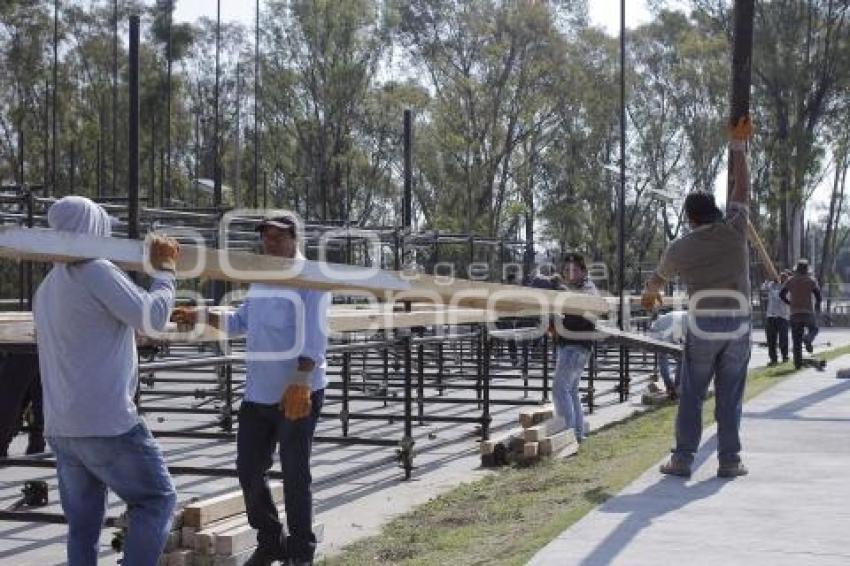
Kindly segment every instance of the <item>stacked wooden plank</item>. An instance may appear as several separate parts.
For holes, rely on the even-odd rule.
[[[553,407],[549,406],[523,409],[518,416],[520,426],[489,440],[483,441],[480,446],[482,461],[482,466],[488,467],[518,463],[532,463],[542,458],[555,457],[566,457],[577,452],[578,446],[573,429],[567,429],[563,419],[554,415]]]
[[[187,504],[174,523],[165,551],[159,561],[159,566],[240,566],[245,563],[254,551],[257,545],[256,532],[249,524],[245,512],[244,500],[240,490]],[[279,483],[270,485],[273,498],[278,503],[283,499],[283,486]],[[320,541],[323,533],[322,525],[314,525],[314,531]],[[278,510],[282,521],[285,522],[282,506]]]

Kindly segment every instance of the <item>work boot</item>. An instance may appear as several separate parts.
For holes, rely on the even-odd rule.
[[[257,547],[253,553],[244,564],[246,566],[272,566],[277,561],[281,560],[281,557],[268,549]],[[287,562],[283,561],[284,565]]]
[[[270,566],[278,561],[284,564],[288,564],[288,558],[283,541],[286,537],[282,537],[281,544],[270,546],[258,546],[253,553],[244,564],[244,566]]]
[[[688,478],[691,476],[691,467],[675,457],[671,457],[669,461],[660,466],[659,470],[662,474]]]
[[[39,454],[45,452],[46,446],[45,441],[43,436],[35,434],[37,435],[30,435],[25,453],[26,455]]]
[[[736,463],[720,464],[717,471],[717,478],[732,478],[748,475],[748,469],[740,462],[734,462]]]

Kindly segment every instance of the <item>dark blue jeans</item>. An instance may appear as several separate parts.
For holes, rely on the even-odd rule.
[[[802,365],[803,356],[802,349],[804,343],[811,344],[819,331],[816,316],[812,313],[797,313],[791,315],[790,322],[793,346],[793,355],[795,367],[800,368]]]
[[[269,405],[243,401],[239,411],[239,425],[237,435],[237,472],[245,501],[249,524],[258,531],[257,539],[259,547],[274,551],[282,542],[283,528],[268,485],[266,474],[272,468],[274,451],[279,446],[281,466],[284,478],[284,501],[288,535],[285,540],[284,550],[289,557],[304,561],[312,559],[316,548],[316,537],[312,530],[313,518],[310,460],[313,436],[324,399],[324,389],[311,394],[312,410],[309,417],[295,421],[287,420],[280,413],[277,404]]]
[[[68,524],[67,558],[69,566],[95,566],[97,562],[98,544],[107,503],[107,488],[111,489],[127,504],[128,530],[124,545],[124,566],[156,566],[170,529],[176,502],[176,493],[170,476],[157,443],[143,422],[124,434],[111,437],[49,437],[48,441],[56,457],[61,502]]]
[[[676,445],[673,457],[687,465],[691,465],[700,442],[702,431],[702,408],[712,376],[715,382],[715,414],[718,432],[718,458],[721,465],[739,463],[741,447],[739,431],[744,390],[751,347],[750,342],[750,318],[730,317],[700,317],[691,319],[684,349],[681,374],[681,391],[676,422]]]

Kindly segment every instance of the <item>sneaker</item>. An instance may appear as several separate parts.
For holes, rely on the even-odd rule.
[[[683,477],[687,478],[691,476],[691,471],[690,466],[678,461],[674,458],[672,458],[668,461],[660,466],[659,470],[662,474]]]
[[[748,470],[740,461],[732,464],[721,464],[718,468],[717,473],[717,477],[722,478],[732,478],[748,475]]]

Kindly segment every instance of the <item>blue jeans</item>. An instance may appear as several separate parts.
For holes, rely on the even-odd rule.
[[[269,552],[283,551],[290,557],[299,561],[312,560],[318,542],[312,529],[313,517],[310,459],[313,436],[324,399],[324,389],[311,393],[311,413],[308,417],[295,421],[288,420],[281,415],[277,404],[267,405],[243,400],[239,410],[239,425],[237,435],[237,470],[246,505],[249,524],[257,530],[258,546]],[[268,485],[266,473],[272,468],[275,448],[279,448],[284,487],[284,499],[288,536],[283,538],[283,528]]]
[[[702,431],[702,408],[712,376],[715,381],[715,417],[717,422],[718,458],[721,465],[739,463],[741,447],[739,433],[742,405],[750,353],[750,319],[741,317],[702,317],[691,320],[683,354],[681,378],[681,391],[676,422],[676,446],[674,450],[674,458],[687,465],[691,465],[700,442]],[[739,336],[721,336],[720,333],[734,333],[737,328]],[[701,332],[693,331],[695,325]],[[702,333],[711,334],[705,337]]]
[[[670,363],[668,354],[658,353],[657,357],[659,373],[665,385],[665,387],[668,391],[673,390],[679,385],[682,364],[678,362],[674,379],[670,380]]]
[[[557,347],[557,357],[553,383],[553,398],[556,414],[563,417],[567,427],[573,429],[576,437],[579,442],[584,439],[584,421],[579,388],[581,377],[589,358],[590,350],[584,346],[565,345]]]
[[[98,544],[106,508],[108,488],[115,492],[127,505],[128,530],[124,545],[124,566],[155,566],[165,544],[171,525],[176,502],[176,492],[157,443],[144,423],[140,423],[128,432],[118,436],[104,437],[49,437],[48,442],[56,457],[61,502],[69,527],[67,550],[69,566],[92,566],[97,564]]]

